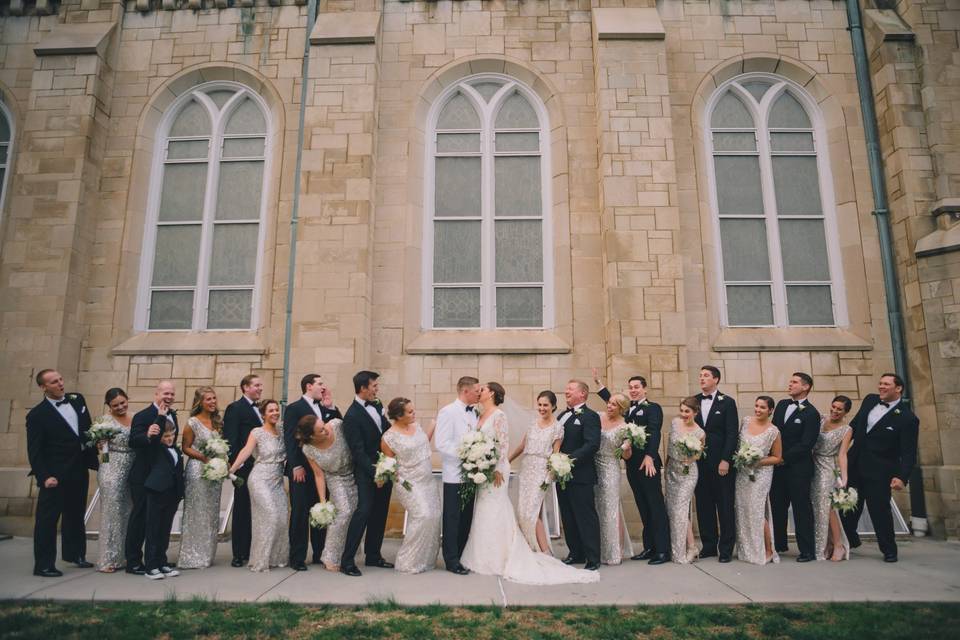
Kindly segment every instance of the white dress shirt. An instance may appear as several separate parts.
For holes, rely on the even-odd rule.
[[[585,402],[576,405],[572,408],[567,408],[559,414],[557,419],[560,424],[564,424],[567,419],[568,419],[571,412],[575,412],[585,406]]]
[[[441,456],[442,470],[442,482],[447,483],[460,483],[460,461],[456,451],[465,433],[476,429],[478,419],[474,410],[468,410],[467,405],[458,399],[440,409],[437,418],[434,441],[437,449]]]
[[[700,409],[701,417],[704,423],[705,424],[709,416],[716,398],[719,394],[718,390],[714,390],[709,398],[705,397],[700,401]]]
[[[359,396],[355,396],[355,402],[359,403],[362,408],[366,411],[382,433],[382,416],[375,405],[367,405],[365,400],[361,399]]]
[[[167,450],[171,457],[173,461],[175,467],[178,463],[179,459],[179,455],[177,451],[174,447],[168,447]]]
[[[308,403],[309,407],[312,409],[316,416],[322,420],[322,414],[320,404],[317,404],[321,401],[316,401],[312,398],[305,395],[302,397],[304,401]]]
[[[791,404],[786,408],[784,416],[784,422],[786,422],[794,412],[798,409],[798,405],[793,403],[798,402],[802,404],[806,402],[806,398],[799,400],[791,400]]]
[[[58,413],[64,418],[75,434],[79,436],[79,422],[77,413],[70,402],[66,401],[66,396],[60,400],[55,400],[49,397],[47,399]],[[58,402],[60,403],[58,407]]]
[[[879,403],[868,413],[867,420],[867,427],[866,432],[869,433],[880,419],[881,420],[889,411],[893,410],[900,401],[898,398],[897,400],[890,402],[888,407],[884,407],[883,404]]]

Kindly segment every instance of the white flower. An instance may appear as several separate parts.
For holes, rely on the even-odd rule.
[[[487,476],[482,473],[473,473],[470,477],[475,484],[479,485],[483,484],[487,482]]]
[[[203,466],[201,474],[203,478],[214,482],[221,481],[229,475],[229,468],[226,461],[221,458],[212,458]]]
[[[335,506],[332,502],[319,502],[313,505],[309,511],[309,519],[311,527],[322,528],[326,527],[333,523],[337,514],[337,510]]]

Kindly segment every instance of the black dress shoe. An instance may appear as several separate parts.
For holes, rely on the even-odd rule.
[[[716,557],[718,555],[716,551],[701,550],[698,556],[699,559],[703,559],[712,557]]]
[[[36,569],[33,571],[33,575],[41,577],[60,577],[64,574],[62,572],[54,568],[48,568],[46,569]]]
[[[646,549],[642,551],[642,552],[631,557],[631,560],[648,560],[654,557],[654,553],[653,549]]]
[[[354,565],[349,566],[345,566],[340,568],[340,572],[348,576],[354,577],[358,577],[362,575],[361,571]]]
[[[669,556],[664,553],[658,553],[648,560],[648,565],[658,565],[666,563],[669,561]]]
[[[591,571],[595,571],[599,569],[600,567],[600,563],[598,562],[587,562],[584,567],[585,570]]]
[[[241,558],[233,558],[231,562],[231,566],[237,568],[241,567],[245,564]]]
[[[77,559],[70,562],[76,566],[76,567],[84,569],[88,568],[92,568],[94,565],[86,560],[85,558],[81,557]]]
[[[567,565],[579,564],[585,561],[584,560],[576,558],[573,556],[568,556],[561,561]]]
[[[796,562],[803,563],[814,561],[816,557],[809,555],[805,554],[801,554],[796,558]]]
[[[732,560],[732,556],[730,555],[721,554],[718,559],[720,563],[730,563]]]
[[[136,565],[132,567],[126,567],[125,572],[129,574],[140,575],[144,575],[146,571],[145,567],[142,565]]]
[[[860,541],[859,535],[858,537],[849,539],[848,540],[849,545],[851,549],[855,549],[861,546],[862,544],[861,539]]]
[[[448,571],[458,575],[467,575],[471,572],[468,569],[461,565],[457,565],[457,566],[447,569]]]
[[[386,561],[382,558],[372,561],[366,561],[364,566],[371,567],[376,567],[388,569],[394,569],[394,564]]]
[[[313,556],[312,560],[312,564],[318,565],[323,563],[320,557],[321,556]]]
[[[293,564],[292,563],[291,568],[296,571],[307,571],[308,569],[305,563],[301,562],[299,563]]]
[[[899,560],[897,554],[885,554],[883,558],[883,561],[889,563],[895,563]]]

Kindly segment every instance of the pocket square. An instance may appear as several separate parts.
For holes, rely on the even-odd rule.
[[[794,423],[799,424],[802,422],[801,419],[797,418],[794,421]]]
[[[895,429],[891,426],[887,426],[886,429],[887,430],[892,431]]]
[[[721,413],[722,412],[718,410],[714,412],[714,415],[720,415]]]
[[[642,409],[637,412],[638,417],[644,415],[644,411]]]
[[[573,424],[578,426],[582,424],[581,423],[579,419],[576,419]]]
[[[86,412],[86,408],[85,406],[81,406],[81,410],[80,413],[81,415]]]

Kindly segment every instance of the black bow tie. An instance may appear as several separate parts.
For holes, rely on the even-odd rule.
[[[472,405],[467,405],[465,408],[465,412],[472,413],[474,410]]]
[[[376,407],[376,402],[374,401],[365,401],[364,404],[365,407]]]
[[[636,407],[640,405],[642,403],[639,401],[631,401],[630,406],[632,407]]]
[[[802,401],[801,401],[793,400],[795,401],[791,401],[791,404],[796,406],[799,407],[802,403]]]
[[[322,406],[322,400],[318,399],[314,399],[313,402],[316,406]]]
[[[56,407],[59,407],[70,402],[65,397],[63,400],[59,401],[54,401]]]
[[[882,406],[885,408],[889,408],[890,406],[890,404],[886,402],[881,401],[877,404],[880,406]]]
[[[702,399],[705,400],[711,400],[713,399],[713,395],[711,394],[705,394]]]

